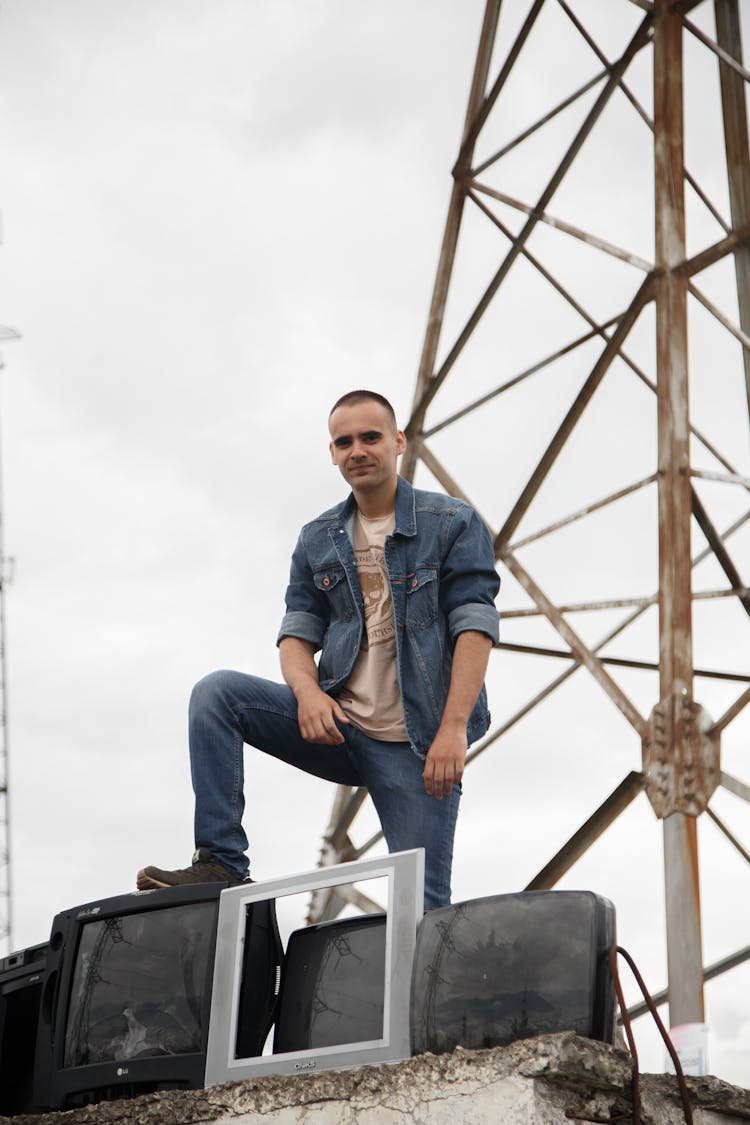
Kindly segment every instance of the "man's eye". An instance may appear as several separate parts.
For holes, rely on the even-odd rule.
[[[380,439],[381,435],[378,433],[367,433],[363,435],[363,441],[368,444],[374,444]]]
[[[352,443],[352,438],[341,438],[335,440],[333,444],[336,448],[340,449],[349,447]]]

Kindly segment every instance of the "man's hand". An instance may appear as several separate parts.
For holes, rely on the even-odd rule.
[[[426,792],[438,799],[451,794],[453,785],[462,781],[467,751],[467,724],[483,683],[492,642],[488,635],[475,631],[466,631],[459,634],[455,644],[450,686],[441,723],[427,755],[423,776]]]
[[[318,672],[314,659],[314,650],[311,643],[295,637],[284,637],[279,646],[282,672],[287,683],[294,693],[298,706],[298,723],[301,735],[306,741],[332,745],[340,745],[345,740],[335,722],[345,723],[349,721],[336,701],[320,689],[318,682]]]
[[[345,724],[349,722],[338,703],[314,684],[298,689],[297,699],[298,707],[298,725],[303,738],[307,741],[329,745],[337,745],[344,742],[344,738],[336,724],[336,720]]]
[[[467,752],[466,723],[459,722],[448,724],[443,721],[427,754],[423,776],[425,788],[428,795],[434,795],[438,800],[451,794],[453,785],[461,782]]]

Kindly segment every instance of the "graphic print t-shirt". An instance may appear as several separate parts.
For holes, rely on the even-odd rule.
[[[365,613],[365,632],[360,652],[348,681],[338,697],[342,709],[355,726],[373,738],[384,741],[407,741],[397,676],[397,659],[392,597],[384,557],[384,542],[395,526],[395,512],[382,518],[367,520],[359,514],[355,522],[354,550]]]

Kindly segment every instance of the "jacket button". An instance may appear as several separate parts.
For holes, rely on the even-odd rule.
[[[415,577],[412,581],[411,585],[413,586],[411,587],[416,587],[418,584],[418,579]]]
[[[326,587],[330,586],[330,578],[326,575],[323,580],[323,585]]]

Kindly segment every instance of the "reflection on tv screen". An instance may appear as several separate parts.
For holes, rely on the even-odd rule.
[[[290,937],[284,967],[274,1051],[279,1053],[376,1040],[383,1036],[386,915],[371,915],[315,925],[294,932]]]
[[[201,1012],[216,905],[210,901],[90,921],[83,927],[76,958],[65,1036],[64,1067],[70,1067],[153,1056],[184,1054],[202,1050]]]

